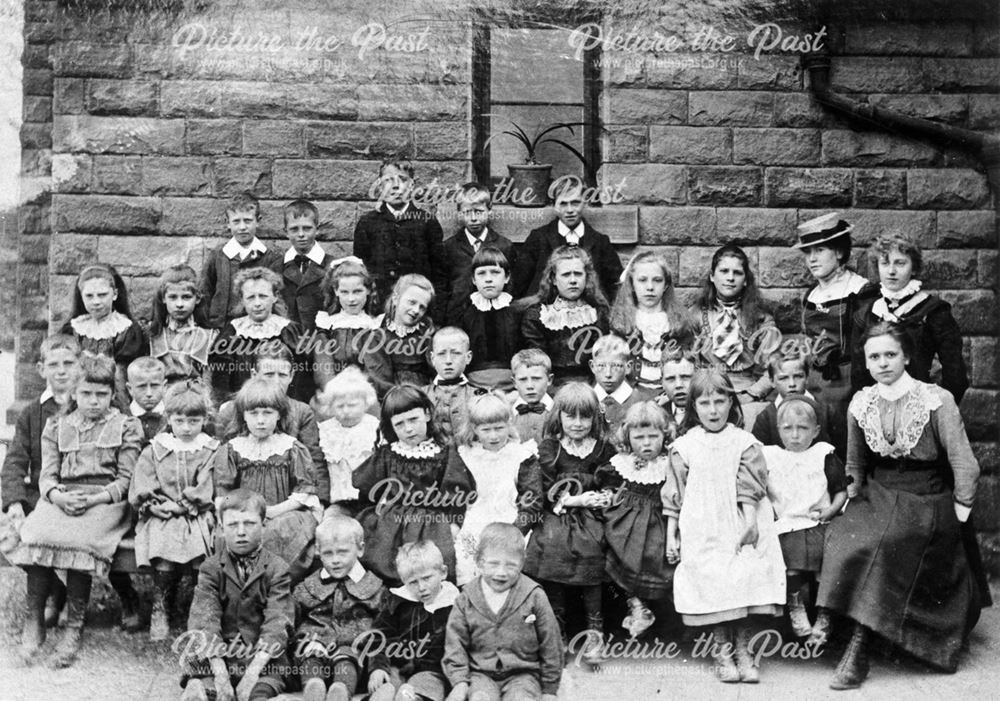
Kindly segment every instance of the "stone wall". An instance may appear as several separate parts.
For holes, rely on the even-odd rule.
[[[224,239],[222,198],[248,188],[264,200],[266,235],[279,237],[281,203],[298,196],[315,199],[322,213],[321,240],[332,253],[348,249],[355,221],[371,204],[368,192],[382,156],[413,158],[422,181],[461,182],[471,177],[472,31],[467,3],[406,3],[293,0],[276,9],[261,0],[145,3],[116,12],[27,0],[24,151],[26,173],[52,175],[51,205],[45,196],[25,207],[21,229],[21,368],[26,369],[47,321],[64,321],[74,273],[89,259],[114,263],[129,281],[140,317],[146,316],[157,270],[186,261],[199,268],[207,250]],[[625,202],[638,208],[639,247],[660,247],[671,261],[680,290],[690,299],[716,246],[732,240],[745,245],[784,329],[795,326],[797,300],[808,277],[796,251],[789,249],[797,222],[837,208],[854,224],[858,247],[852,260],[861,273],[878,276],[863,247],[878,233],[899,232],[914,236],[926,250],[925,284],[951,302],[964,333],[973,387],[961,407],[984,469],[976,523],[995,545],[1000,524],[997,364],[997,227],[990,190],[981,164],[967,152],[850,122],[827,111],[811,96],[796,53],[772,51],[756,56],[744,46],[731,53],[606,52],[600,108],[605,127],[603,181],[625,181]],[[833,88],[858,100],[969,129],[989,131],[1000,125],[998,11],[988,3],[972,3],[887,23],[871,12],[840,15],[828,28]],[[212,30],[284,36],[283,50],[212,50]],[[645,3],[625,3],[627,27],[676,26],[689,3],[647,11]],[[686,16],[686,28],[714,24],[743,38],[752,24],[705,3],[701,16]],[[363,52],[350,39],[371,22],[386,26],[400,43]],[[814,31],[812,24],[773,20],[789,31]],[[31,372],[24,372],[21,397],[36,385]]]

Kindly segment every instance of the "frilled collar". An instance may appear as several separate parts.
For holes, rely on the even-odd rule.
[[[659,484],[665,481],[669,464],[669,457],[664,453],[648,462],[639,460],[634,454],[617,454],[611,458],[610,463],[623,478],[629,481],[640,484]]]
[[[255,322],[248,316],[237,317],[230,322],[238,335],[245,338],[260,339],[270,339],[279,335],[283,329],[291,323],[289,319],[272,314],[260,322]]]
[[[317,243],[314,243],[310,250],[304,255],[310,260],[316,264],[322,266],[324,261],[325,253],[321,246]],[[284,262],[289,263],[295,260],[298,254],[294,247],[290,247],[284,254]]]
[[[491,310],[500,310],[510,306],[512,299],[512,295],[506,292],[502,292],[497,298],[491,300],[484,297],[479,291],[475,291],[470,296],[471,303],[479,312],[487,312]]]
[[[232,260],[238,256],[241,261],[245,260],[254,253],[265,254],[267,250],[266,246],[255,236],[248,246],[241,246],[234,237],[230,238],[228,242],[222,247],[222,253],[228,258]]]
[[[416,446],[410,446],[400,441],[393,442],[390,447],[393,452],[403,457],[412,458],[428,458],[433,457],[441,453],[442,448],[437,442],[432,439],[427,439]]]
[[[635,328],[639,330],[642,335],[644,341],[654,343],[659,342],[662,336],[670,331],[671,327],[667,313],[661,309],[649,310],[645,310],[637,308],[635,312]]]
[[[406,326],[399,324],[397,324],[395,320],[391,320],[386,323],[386,329],[401,337],[406,337],[416,332],[421,327],[421,323],[419,321],[416,325],[410,326]]]
[[[229,443],[242,457],[254,460],[265,460],[270,457],[283,454],[293,447],[296,439],[292,436],[284,433],[275,433],[262,440],[249,435],[243,435],[232,438]]]
[[[555,331],[567,328],[571,329],[583,327],[597,322],[598,317],[596,309],[587,303],[570,303],[558,296],[551,305],[540,304],[540,321],[548,329]]]
[[[888,385],[881,383],[875,385],[876,390],[880,396],[888,401],[896,401],[912,390],[915,385],[915,381],[905,370],[902,375],[894,382]]]
[[[342,311],[331,315],[325,311],[319,311],[316,316],[315,321],[316,327],[326,330],[345,329],[370,329],[376,326],[375,319],[365,312],[358,314],[348,314]]]
[[[884,285],[881,285],[880,290],[882,297],[888,301],[895,302],[899,302],[911,296],[921,290],[922,285],[922,281],[916,279],[912,279],[904,287],[897,291],[888,290]]]
[[[169,433],[162,432],[156,435],[151,441],[154,453],[158,459],[172,452],[177,453],[194,453],[206,448],[214,450],[221,444],[216,439],[204,433],[200,433],[191,441],[186,442]]]
[[[431,602],[422,605],[429,614],[441,609],[453,606],[460,592],[457,586],[447,581],[443,581],[441,589],[436,597]],[[395,588],[391,588],[390,592],[398,597],[411,602],[420,603],[418,598],[412,595],[406,586],[402,586]]]
[[[95,321],[90,315],[81,315],[71,320],[71,326],[77,335],[93,339],[100,340],[113,338],[125,331],[133,324],[133,320],[113,309],[108,315],[99,321]]]
[[[566,452],[573,456],[581,459],[589,456],[594,450],[596,446],[596,440],[592,437],[588,437],[578,445],[577,445],[565,438],[560,439],[560,445]]]

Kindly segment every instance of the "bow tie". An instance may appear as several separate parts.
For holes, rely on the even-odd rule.
[[[534,404],[521,403],[517,405],[516,410],[519,415],[522,415],[530,413],[541,414],[545,413],[546,409],[542,401]]]
[[[435,386],[452,386],[461,384],[465,382],[465,378],[460,376],[455,378],[449,379],[436,378],[434,382]]]

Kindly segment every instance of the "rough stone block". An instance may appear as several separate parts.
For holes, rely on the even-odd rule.
[[[971,338],[969,353],[970,380],[973,387],[994,387],[998,384],[997,365],[998,352],[1000,352],[1000,342],[994,337],[975,336]]]
[[[924,265],[920,277],[928,287],[936,289],[949,288],[975,288],[979,286],[978,275],[978,252],[974,250],[950,250],[946,251],[932,250],[924,250],[923,255],[923,261]]]
[[[22,79],[22,83],[25,95],[51,96],[53,88],[53,71],[50,69],[31,69],[27,68],[23,70]]]
[[[795,249],[787,248],[760,247],[758,251],[759,264],[758,273],[759,284],[764,288],[779,287],[803,287],[812,284],[813,280],[808,270],[804,265],[801,252]]]
[[[651,126],[650,131],[650,161],[683,164],[723,164],[732,162],[733,146],[733,137],[730,129],[709,127],[679,127]]]
[[[22,149],[21,154],[21,174],[24,178],[39,179],[49,179],[52,175],[52,153],[51,149]],[[49,183],[41,182],[39,187],[47,187]]]
[[[222,201],[205,198],[170,198],[162,198],[162,215],[157,232],[162,235],[179,236],[227,236],[225,225],[225,205]]]
[[[188,196],[207,195],[211,194],[212,175],[210,161],[196,158],[175,158],[161,157],[145,159],[142,170],[142,182],[144,194],[158,196],[173,195]]]
[[[987,179],[983,173],[967,169],[912,169],[907,172],[907,202],[909,206],[917,208],[952,209],[974,209],[989,207],[990,195]]]
[[[965,335],[996,335],[998,327],[996,309],[996,294],[991,290],[977,290],[955,291],[944,290],[940,292],[940,297],[951,304],[953,316]]]
[[[796,238],[795,230],[797,222],[795,209],[773,209],[742,207],[718,207],[717,212],[717,243],[721,245],[732,243],[743,245],[755,245],[788,246],[795,242]]]
[[[217,197],[229,197],[248,190],[258,197],[270,197],[272,190],[272,176],[270,159],[216,158],[213,165],[214,177],[214,191]]]
[[[724,54],[689,54],[673,53],[657,55],[649,54],[645,56],[643,70],[644,79],[647,86],[671,89],[728,89],[737,87],[739,73],[737,56]]]
[[[992,211],[984,210],[975,210],[971,211],[942,211],[937,213],[937,237],[936,248],[958,248],[971,247],[994,248],[998,245],[996,216]]]
[[[762,288],[761,295],[774,319],[776,324],[782,335],[778,341],[790,335],[794,335],[799,332],[801,320],[801,301],[802,291],[801,287],[791,288]]]
[[[52,161],[52,172],[53,188],[59,192],[88,192],[91,188],[92,161],[90,156],[81,154],[56,154]]]
[[[138,195],[143,193],[142,164],[142,159],[138,156],[119,156],[115,155],[103,156],[99,155],[93,157],[93,173],[92,188],[95,193]]]
[[[607,145],[604,156],[604,161],[608,163],[639,163],[657,159],[651,155],[649,129],[644,126],[625,126],[617,125],[604,128],[604,132],[607,139]]]
[[[359,217],[357,202],[344,202],[328,201],[317,203],[320,214],[319,237],[323,242],[346,242],[352,246],[355,226]],[[332,247],[328,244],[323,245],[329,252]]]
[[[688,198],[691,204],[707,205],[740,206],[738,205],[755,206],[760,205],[763,186],[763,176],[760,168],[750,167],[710,166],[690,166],[688,170]]]
[[[39,150],[44,149],[51,149],[53,145],[52,126],[47,123],[22,123],[20,131],[20,139],[21,147],[26,150],[31,149]]]
[[[237,120],[220,119],[211,120],[187,119],[185,136],[186,152],[191,155],[240,155],[242,148],[242,124]]]
[[[658,207],[642,206],[639,211],[639,243],[645,245],[698,246],[710,246],[717,242],[715,209],[709,207]]]
[[[467,119],[467,86],[409,85],[372,85],[366,84],[358,87],[357,118],[364,121],[384,120],[401,121],[455,121]]]
[[[53,101],[51,97],[46,97],[26,95],[23,100],[22,109],[22,117],[24,122],[51,122]]]
[[[54,274],[77,274],[84,263],[99,260],[98,255],[98,236],[94,235],[67,234],[53,234],[49,248],[49,263]]]
[[[157,92],[155,83],[143,81],[92,79],[87,82],[87,93],[86,100],[87,110],[90,114],[101,115],[156,116],[157,111]]]
[[[305,127],[306,155],[312,158],[375,159],[409,156],[413,150],[412,132],[409,125],[396,123],[335,122],[333,123],[311,124]]]
[[[279,159],[274,161],[273,170],[273,194],[278,197],[297,198],[326,197],[336,199],[364,199],[378,176],[379,163],[362,161],[326,160],[289,160]]]
[[[770,126],[773,120],[774,96],[768,92],[720,92],[704,91],[691,93],[689,99],[689,114],[688,123],[692,125],[721,126],[727,127],[738,126]]]
[[[932,23],[904,23],[900,22],[860,24],[849,28],[846,33],[846,48],[848,53],[860,55],[943,56],[968,56],[973,42],[973,24],[965,21],[951,21],[943,20]]]
[[[770,165],[818,165],[820,157],[820,131],[813,129],[744,129],[738,128],[733,130],[733,162],[739,164]]]
[[[833,60],[830,73],[831,89],[841,92],[874,93],[920,93],[925,91],[921,59],[913,57],[856,57],[838,56]]]
[[[979,250],[978,257],[979,287],[995,287],[1000,279],[1000,272],[998,272],[998,264],[1000,264],[1000,254],[995,250]]]
[[[822,140],[822,156],[824,165],[843,166],[901,166],[928,165],[933,163],[937,156],[937,150],[925,143],[882,132],[862,132],[843,130],[823,131]]]
[[[184,146],[184,121],[129,117],[105,117],[77,115],[55,115],[53,121],[53,136],[56,150],[63,152],[115,153],[124,154],[149,154],[182,155]]]
[[[979,56],[996,56],[1000,55],[1000,25],[995,22],[978,22],[975,24],[974,41],[974,55]]]
[[[831,109],[826,108],[810,93],[774,93],[775,98],[774,113],[774,125],[778,127],[801,128],[821,127],[826,128],[844,128],[848,127],[848,122]]]
[[[193,267],[200,270],[202,253],[206,240],[200,237],[185,238],[171,237],[143,237],[101,236],[98,243],[99,260],[114,265],[123,276],[159,276],[165,268],[173,265],[194,263]]]
[[[131,57],[129,44],[123,43],[104,45],[70,41],[55,44],[54,62],[55,70],[62,76],[117,78],[124,78],[130,73]]]
[[[768,206],[775,207],[791,206],[810,207],[841,207],[850,205],[853,187],[853,172],[847,169],[791,168],[774,167],[765,170],[765,201]]]
[[[686,92],[674,90],[636,89],[611,89],[605,99],[608,110],[608,124],[683,124],[687,121],[688,107],[688,97]]]
[[[426,206],[419,201],[423,199],[427,202],[427,206],[439,202],[444,193],[445,188],[456,188],[469,181],[471,177],[469,161],[413,161],[415,172],[415,190],[414,194],[419,206]],[[454,204],[449,202],[445,205],[450,208]]]
[[[979,461],[982,474],[997,474],[1000,463],[1000,444],[993,442],[971,442],[975,457]]]
[[[740,56],[739,61],[739,72],[738,85],[739,89],[758,90],[803,90],[804,79],[799,56],[771,55],[759,60],[751,56]]]
[[[994,475],[983,475],[977,485],[975,503],[971,516],[972,521],[977,532],[984,533],[996,533],[1000,524],[1000,480]],[[985,567],[992,561],[995,572],[997,562],[995,549],[992,553],[988,550],[983,554]]]
[[[876,107],[895,111],[905,115],[909,116],[952,124],[964,125],[969,112],[969,99],[974,96],[963,95],[871,95],[868,99],[869,103]]]
[[[50,52],[50,46],[45,44],[26,44],[22,56],[22,64],[25,68],[52,69],[52,60]]]
[[[54,80],[53,101],[53,113],[58,114],[82,114],[85,110],[85,81],[82,79],[61,77]]]
[[[160,202],[154,197],[129,197],[106,195],[80,195],[58,194],[53,197],[53,207],[56,231],[63,232],[134,235],[155,233],[161,216]]]
[[[968,96],[969,104],[968,126],[973,129],[983,129],[988,130],[995,129],[1000,120],[1000,95],[994,94],[974,94]]]
[[[606,183],[624,183],[622,190],[626,202],[639,202],[649,204],[682,204],[686,202],[686,175],[684,167],[658,164],[605,164],[602,168],[602,181]]]
[[[902,208],[905,204],[905,193],[906,175],[904,170],[870,169],[872,170],[856,170],[855,178],[854,203],[856,207],[865,208]]]
[[[972,388],[965,393],[961,405],[961,411],[969,438],[978,441],[995,441],[998,437],[998,416],[1000,416],[1000,393],[996,390]],[[991,513],[999,513],[995,511]]]
[[[427,160],[442,159],[464,159],[469,157],[469,128],[465,124],[453,122],[443,122],[439,123],[414,123],[413,128],[413,152],[415,158]]]
[[[303,85],[245,81],[207,81],[179,80],[162,82],[160,90],[161,111],[164,116],[173,117],[189,116],[200,117],[218,117],[222,116],[283,119],[304,118],[357,119],[357,97],[351,88],[334,84],[315,84]]]
[[[926,92],[995,92],[1000,91],[1000,62],[995,58],[928,58],[921,61]]]
[[[301,123],[278,120],[248,120],[243,125],[243,151],[246,155],[300,157],[305,153],[303,135],[304,127]]]

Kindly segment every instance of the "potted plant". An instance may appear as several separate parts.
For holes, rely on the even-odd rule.
[[[511,122],[513,130],[504,130],[489,137],[484,144],[484,151],[496,137],[511,136],[523,146],[525,153],[524,163],[507,165],[510,180],[513,205],[521,207],[541,207],[545,205],[547,192],[551,179],[552,164],[539,163],[536,157],[537,151],[542,144],[551,143],[558,144],[574,155],[586,166],[586,159],[575,147],[552,134],[564,129],[575,135],[574,126],[582,126],[580,122],[573,123],[563,122],[540,126],[534,136],[530,136],[522,127],[515,123]]]

